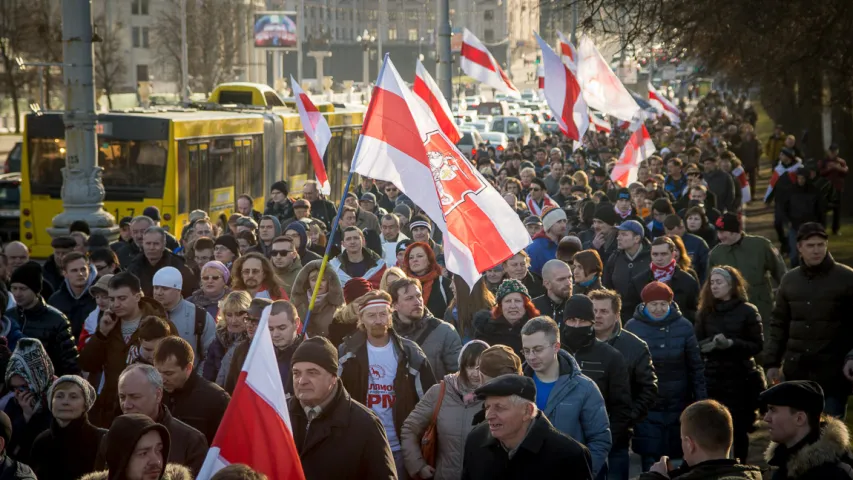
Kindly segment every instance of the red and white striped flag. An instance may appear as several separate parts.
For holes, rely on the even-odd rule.
[[[544,95],[547,103],[560,129],[565,136],[579,142],[589,127],[589,110],[582,96],[580,86],[575,77],[569,69],[561,60],[559,55],[545,42],[537,34],[536,39],[540,46],[545,73],[545,82]]]
[[[664,96],[650,83],[648,83],[648,88],[649,102],[658,114],[665,115],[674,124],[680,124],[680,110],[676,107]]]
[[[543,90],[545,87],[545,73],[544,66],[545,65],[541,64],[537,66],[538,88],[539,90]]]
[[[234,391],[201,470],[196,480],[209,480],[215,473],[228,465],[238,463],[245,464],[262,473],[272,480],[306,480],[292,434],[292,428],[284,391],[268,324],[271,309],[268,305],[263,312]]]
[[[469,30],[465,29],[463,33],[463,42],[461,50],[461,68],[465,74],[484,84],[495,89],[499,92],[516,97],[520,97],[520,93],[488,50]]]
[[[640,107],[612,70],[589,37],[583,37],[580,42],[578,50],[578,79],[581,85],[584,97],[589,107],[624,121],[632,121]]]
[[[557,31],[558,37],[558,49],[562,60],[569,68],[569,69],[573,74],[577,74],[577,70],[578,58],[576,49],[566,37],[559,31]]]
[[[329,126],[322,114],[312,102],[291,75],[291,83],[296,104],[304,131],[306,144],[314,169],[317,180],[320,185],[320,190],[325,196],[331,193],[330,186],[323,160],[328,145],[332,137]]]
[[[590,124],[594,126],[595,130],[598,132],[603,132],[609,134],[612,132],[612,127],[609,121],[605,118],[600,117],[596,114],[590,111],[589,117],[590,119]],[[625,126],[627,128],[630,124]]]
[[[353,161],[353,170],[361,175],[393,183],[432,219],[438,229],[443,233],[446,267],[463,278],[468,285],[473,285],[482,272],[498,264],[527,246],[531,240],[516,214],[502,199],[499,194],[465,158],[456,148],[407,88],[387,56],[372,94]]]
[[[742,197],[742,203],[747,203],[751,201],[751,192],[746,172],[742,166],[739,166],[731,172],[737,181],[738,185],[741,189]]]
[[[444,134],[455,144],[459,142],[461,135],[456,124],[451,110],[439,87],[432,77],[428,72],[419,59],[416,66],[416,74],[413,86],[413,92],[423,103],[425,108],[430,111]]]
[[[644,124],[631,136],[613,169],[611,176],[611,180],[624,188],[637,181],[637,173],[640,162],[648,158],[657,150]]]
[[[771,199],[774,191],[775,185],[781,176],[787,174],[790,178],[792,182],[796,183],[796,172],[804,165],[799,161],[786,168],[783,166],[781,162],[777,164],[772,173],[768,187],[764,197],[764,202],[768,203]]]

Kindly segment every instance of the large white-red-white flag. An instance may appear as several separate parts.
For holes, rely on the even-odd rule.
[[[671,123],[676,124],[680,124],[680,110],[676,107],[649,82],[648,87],[649,102],[658,114],[668,117]]]
[[[454,120],[453,114],[445,98],[437,84],[418,58],[416,68],[416,74],[413,85],[413,93],[422,101],[425,108],[430,111],[444,134],[455,144],[459,142],[461,134]]]
[[[590,38],[585,36],[580,41],[578,49],[578,79],[581,85],[585,99],[589,107],[624,121],[631,121],[640,107],[604,59]]]
[[[238,463],[247,465],[264,474],[271,480],[306,480],[295,444],[284,390],[268,325],[271,307],[267,306],[264,310],[241,371],[235,389],[199,474],[196,480],[209,480],[215,473],[228,465]]]
[[[745,204],[751,202],[751,191],[746,171],[745,170],[742,165],[734,169],[731,173],[737,182],[737,186],[740,187],[742,196],[742,203]]]
[[[329,126],[322,114],[291,75],[291,83],[296,104],[304,131],[306,144],[314,169],[317,180],[320,185],[320,191],[325,195],[329,195],[331,191],[329,182],[323,160],[328,145],[332,137]]]
[[[446,267],[463,278],[470,287],[474,284],[482,272],[495,266],[527,246],[531,240],[516,214],[503,200],[500,195],[464,157],[407,88],[390,60],[386,57],[366,113],[353,161],[353,170],[361,175],[393,183],[431,218],[443,235]]]
[[[572,140],[580,141],[589,126],[589,110],[581,92],[580,86],[575,76],[563,62],[560,57],[537,33],[535,36],[542,53],[542,61],[545,73],[544,96],[557,124],[564,135]]]
[[[466,28],[463,33],[463,41],[460,61],[463,72],[467,75],[499,92],[516,97],[520,97],[520,93],[492,55],[477,37]]]
[[[612,126],[608,120],[599,116],[591,111],[590,111],[589,115],[590,119],[590,123],[594,128],[597,132],[601,132],[609,134],[612,132]]]
[[[637,175],[640,162],[648,158],[657,150],[644,124],[642,126],[635,131],[629,139],[611,173],[611,180],[620,186],[625,187],[637,181]]]
[[[559,31],[557,31],[558,37],[558,50],[561,56],[562,61],[567,65],[573,74],[577,74],[578,56],[576,49],[566,37]]]

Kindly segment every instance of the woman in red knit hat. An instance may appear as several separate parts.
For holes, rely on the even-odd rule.
[[[404,255],[404,262],[402,267],[407,276],[411,278],[416,278],[421,282],[424,305],[434,315],[443,315],[453,297],[453,292],[450,286],[450,280],[441,275],[441,268],[436,259],[434,252],[427,243],[415,242],[408,246]]]
[[[636,307],[633,318],[625,324],[624,329],[636,335],[648,344],[658,382],[658,400],[650,410],[646,419],[635,426],[632,449],[642,457],[643,472],[647,471],[663,455],[677,460],[682,457],[679,415],[690,403],[707,398],[703,361],[692,324],[683,317],[678,306],[673,300],[673,291],[664,283],[653,281],[646,285],[641,292],[642,303]]]

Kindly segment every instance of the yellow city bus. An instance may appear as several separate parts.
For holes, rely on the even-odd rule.
[[[238,195],[245,193],[252,195],[257,209],[263,211],[268,188],[275,181],[287,178],[292,191],[301,192],[301,183],[314,176],[298,114],[287,108],[267,109],[213,107],[209,109],[163,108],[98,114],[98,165],[103,168],[102,178],[105,189],[105,209],[117,218],[138,215],[149,205],[160,208],[163,225],[178,236],[192,209],[203,209],[224,228]],[[20,237],[36,258],[49,257],[51,236],[46,232],[54,217],[62,211],[61,189],[62,177],[61,168],[65,167],[65,130],[62,112],[48,112],[40,115],[30,114],[26,119],[23,145]],[[326,166],[332,189],[332,201],[338,200],[344,185],[363,119],[363,111],[356,109],[337,109],[324,113],[334,135],[327,151]]]

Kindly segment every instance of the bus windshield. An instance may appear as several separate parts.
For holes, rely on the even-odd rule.
[[[145,191],[144,196],[157,198],[162,196],[165,179],[168,153],[168,140],[153,140],[137,141],[98,136],[98,165],[103,168],[102,177],[107,196],[113,191],[130,190]],[[61,138],[31,138],[29,143],[30,177],[31,190],[35,194],[47,194],[58,196],[63,180],[61,169],[65,166],[65,140]]]

